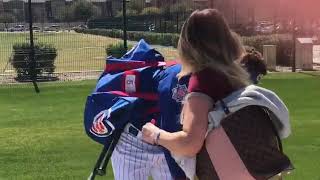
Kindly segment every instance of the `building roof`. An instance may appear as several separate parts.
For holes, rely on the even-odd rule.
[[[297,38],[297,41],[302,44],[313,44],[313,38]]]

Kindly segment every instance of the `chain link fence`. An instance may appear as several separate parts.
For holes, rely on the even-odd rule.
[[[31,10],[33,23],[32,28],[34,47],[30,47],[30,28],[29,4],[27,0],[0,0],[0,84],[31,84],[33,73],[36,74],[36,82],[69,81],[91,79],[96,79],[104,68],[106,56],[107,58],[106,48],[115,44],[122,43],[122,36],[112,37],[87,32],[91,29],[109,30],[112,29],[123,30],[122,8],[125,1],[127,7],[128,25],[128,31],[138,31],[143,35],[135,38],[144,38],[143,32],[158,32],[157,36],[161,37],[162,33],[178,33],[184,20],[192,10],[192,1],[181,3],[175,3],[174,8],[170,8],[168,2],[162,1],[149,1],[142,0],[120,1],[108,0],[102,1],[88,0],[75,0],[71,1],[61,0],[31,0]],[[167,59],[177,59],[176,49],[169,44],[161,45],[159,41],[151,42],[158,50],[162,52]],[[132,40],[129,36],[129,47],[136,43],[136,39]],[[32,50],[34,53],[33,57],[30,56]]]
[[[0,14],[1,18],[0,31],[0,84],[7,84],[26,83],[30,82],[32,73],[36,74],[36,81],[42,82],[79,80],[88,79],[96,79],[99,73],[103,70],[105,62],[107,46],[121,41],[122,40],[93,35],[76,33],[74,28],[86,28],[85,23],[81,22],[84,18],[88,18],[90,14],[85,17],[78,17],[81,19],[74,19],[68,22],[64,21],[67,12],[67,8],[72,6],[76,9],[84,8],[84,13],[94,13],[91,9],[93,7],[92,3],[88,3],[64,1],[31,1],[33,18],[33,35],[34,47],[30,48],[30,26],[28,6],[28,2],[16,0],[14,1],[0,1]],[[32,59],[30,55],[31,49],[34,51],[35,66],[33,72],[30,68],[32,65]],[[78,12],[78,16],[83,16]]]
[[[262,3],[260,8],[253,3],[246,3],[240,4],[235,1],[207,0],[108,0],[30,0],[33,24],[32,28],[34,47],[30,48],[30,17],[28,0],[0,0],[0,84],[29,84],[33,80],[40,82],[57,82],[96,79],[104,68],[105,60],[108,55],[106,48],[123,42],[123,3],[126,3],[127,26],[126,26],[129,48],[136,43],[139,39],[143,38],[161,52],[167,60],[173,60],[178,58],[176,47],[182,25],[193,10],[211,7],[217,8],[223,13],[230,25],[235,31],[244,36],[249,36],[261,33],[269,38],[259,36],[257,39],[249,38],[249,46],[261,47],[261,40],[269,42],[280,36],[267,35],[272,33],[290,34],[290,30],[283,19],[284,15],[279,14],[279,9],[275,9],[274,12],[266,11],[267,6]],[[319,50],[315,47],[315,55]],[[37,78],[32,78],[34,73]],[[259,24],[259,20],[264,20]]]

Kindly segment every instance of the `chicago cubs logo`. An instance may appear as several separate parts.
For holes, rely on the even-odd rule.
[[[182,102],[183,98],[184,98],[188,91],[187,87],[184,83],[184,85],[179,85],[178,83],[177,87],[173,88],[172,91],[172,99],[173,99],[177,102]]]
[[[91,133],[98,137],[107,137],[112,134],[115,129],[115,128],[111,122],[106,119],[110,118],[111,112],[111,107],[110,109],[102,111],[94,117],[93,123],[92,126],[90,130]]]

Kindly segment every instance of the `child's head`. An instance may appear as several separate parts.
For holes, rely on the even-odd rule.
[[[265,61],[264,61],[262,56],[261,53],[253,49],[249,50],[247,50],[247,54],[242,58],[241,63],[243,67],[247,70],[250,75],[250,77],[254,84],[257,84],[261,78],[262,76],[267,74],[267,67]]]

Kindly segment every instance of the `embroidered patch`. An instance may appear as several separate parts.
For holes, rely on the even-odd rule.
[[[125,80],[125,91],[128,93],[135,93],[136,91],[136,76],[134,75],[126,75]]]
[[[178,83],[177,87],[173,88],[172,91],[172,99],[173,99],[177,102],[182,102],[188,91],[187,86],[185,85],[179,85]]]
[[[106,119],[110,118],[111,112],[111,107],[110,109],[102,111],[94,117],[93,125],[92,126],[90,130],[91,133],[98,137],[107,137],[112,134],[115,129],[115,128],[111,122]]]

